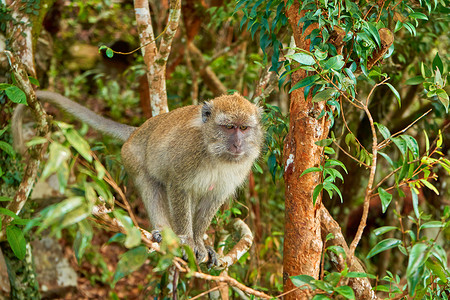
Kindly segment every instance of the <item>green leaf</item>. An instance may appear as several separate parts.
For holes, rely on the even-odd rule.
[[[0,141],[0,150],[1,150],[7,153],[8,155],[9,156],[14,159],[16,154],[16,153],[13,148],[12,145],[9,144],[4,141]]]
[[[25,258],[26,250],[26,243],[22,230],[15,226],[11,226],[6,227],[6,234],[7,240],[14,254],[19,260],[23,260]]]
[[[296,53],[290,56],[293,60],[303,65],[305,65],[310,66],[315,64],[315,61],[312,55],[310,54],[299,52],[301,53]]]
[[[423,266],[427,259],[429,255],[429,251],[427,251],[428,247],[425,243],[416,243],[412,248],[409,253],[409,258],[406,273],[409,291],[409,296],[413,296],[415,292],[415,288],[421,279],[420,276],[423,271]]]
[[[340,191],[335,184],[328,182],[324,182],[323,186],[327,191],[329,193],[333,191],[334,189],[340,198],[342,204],[343,202],[343,200],[342,195]]]
[[[139,229],[135,227],[132,227],[127,233],[127,237],[124,243],[125,247],[130,248],[132,248],[139,245],[141,242],[141,233]]]
[[[66,128],[68,129],[63,129],[63,132],[69,142],[77,151],[79,153],[89,162],[92,162],[92,156],[90,151],[90,147],[86,140],[84,140],[76,130],[72,128]]]
[[[333,159],[329,159],[325,162],[324,167],[326,168],[332,166],[338,166],[342,167],[347,174],[348,174],[348,172],[345,166],[341,161]]]
[[[56,142],[52,142],[49,147],[49,158],[42,172],[41,179],[44,180],[54,173],[62,167],[67,167],[67,160],[69,160],[71,156],[70,150],[60,144]]]
[[[312,283],[318,288],[325,291],[329,293],[332,293],[333,291],[333,287],[330,283],[320,280],[314,280]]]
[[[113,286],[122,278],[126,276],[140,268],[144,264],[148,257],[148,252],[147,248],[143,246],[139,246],[128,251],[123,254],[120,259],[117,265],[116,271],[113,278]]]
[[[7,201],[12,201],[13,199],[9,197],[4,196],[0,196],[0,202]]]
[[[382,124],[375,122],[374,122],[378,129],[382,135],[384,139],[386,139],[390,138],[391,134],[388,128]]]
[[[412,136],[406,135],[401,135],[400,137],[405,141],[407,146],[410,150],[416,159],[417,158],[419,157],[419,147],[417,142]]]
[[[436,187],[434,187],[431,183],[424,179],[420,179],[420,182],[430,189],[430,190],[434,191],[438,196],[439,194],[439,192]]]
[[[403,157],[407,156],[406,155],[407,149],[407,145],[405,141],[402,138],[398,137],[394,137],[396,138],[391,138],[391,139],[398,148],[400,151]]]
[[[38,88],[40,85],[39,81],[35,78],[31,76],[28,76],[28,78],[31,84],[36,85]]]
[[[0,91],[6,90],[8,88],[14,85],[11,84],[3,83],[0,83]]]
[[[112,58],[114,54],[114,52],[111,48],[107,48],[106,50],[106,54],[108,58]]]
[[[374,38],[379,48],[381,45],[381,41],[378,30],[377,29],[372,23],[367,23],[368,27],[368,31]]]
[[[48,141],[45,137],[40,137],[36,136],[34,137],[26,143],[27,148],[28,147],[31,147],[37,145],[45,143]]]
[[[394,33],[401,29],[403,27],[403,23],[399,21],[397,21],[395,26]]]
[[[327,299],[329,300],[330,298],[324,294],[317,294],[311,299],[314,300],[327,300]]]
[[[419,206],[418,196],[416,192],[415,193],[415,189],[411,188],[410,191],[411,191],[412,199],[413,208],[416,218],[419,218],[420,214],[418,204]]]
[[[20,219],[20,217],[18,217],[15,213],[8,209],[1,207],[0,208],[0,215],[6,215],[14,219]]]
[[[438,52],[437,52],[434,58],[432,63],[433,69],[434,71],[436,68],[437,67],[442,75],[443,73],[444,75],[444,68],[443,63],[440,57]]]
[[[398,101],[398,104],[400,108],[401,106],[401,100],[400,95],[396,89],[389,83],[386,83],[386,84],[391,90],[394,94]]]
[[[78,223],[78,231],[76,232],[76,236],[74,241],[73,244],[74,253],[78,263],[80,263],[83,256],[87,247],[89,246],[93,236],[92,228],[88,221],[84,220]]]
[[[376,279],[377,277],[371,274],[366,273],[362,272],[348,272],[345,276],[345,277],[352,278],[365,278]]]
[[[338,246],[333,246],[335,245],[327,247],[327,250],[332,252],[338,256],[342,256],[345,260],[346,258],[346,253],[344,249],[342,248],[344,247]]]
[[[376,236],[378,236],[393,230],[397,230],[398,228],[399,227],[391,226],[384,226],[377,228],[373,231]]]
[[[398,246],[401,245],[401,241],[397,239],[393,238],[389,238],[380,242],[372,248],[369,252],[366,257],[368,259],[382,252],[387,250]]]
[[[313,205],[315,205],[317,198],[320,193],[323,189],[323,184],[321,183],[319,184],[314,188],[313,193]]]
[[[425,223],[420,226],[420,230],[428,228],[443,228],[445,225],[446,224],[440,221],[430,221]]]
[[[316,74],[305,78],[295,84],[289,91],[289,93],[290,93],[295,90],[306,86],[311,85],[319,79],[320,79],[320,76]]]
[[[417,77],[408,78],[410,79],[406,80],[405,84],[408,85],[417,85],[422,83],[426,80],[421,76],[415,76]]]
[[[391,194],[382,188],[380,187],[379,186],[378,191],[380,198],[382,206],[382,212],[385,213],[392,199],[392,194]]]
[[[54,205],[48,207],[41,212],[43,219],[42,224],[38,230],[38,233],[42,231],[48,227],[54,224],[60,225],[60,223],[68,213],[76,209],[84,204],[84,198],[80,196],[74,196]]]
[[[410,14],[409,17],[417,19],[428,20],[428,18],[425,14],[418,12],[414,12]]]
[[[99,180],[102,180],[105,174],[106,174],[106,170],[102,164],[99,161],[95,160],[94,163],[95,168],[97,172],[97,176]]]
[[[355,299],[355,295],[354,292],[351,287],[347,286],[339,286],[334,289],[334,291],[345,297],[347,299]]]
[[[333,88],[331,89],[326,89],[317,93],[312,99],[312,102],[317,102],[326,101],[333,97],[337,92],[337,90]]]
[[[311,276],[307,275],[298,275],[294,276],[291,276],[290,278],[293,284],[297,287],[299,287],[305,285],[312,286],[312,281],[316,280]],[[313,288],[314,289],[315,289],[314,285]],[[309,287],[304,287],[307,288]]]
[[[431,270],[433,274],[438,276],[440,280],[444,283],[447,283],[448,281],[446,274],[446,271],[445,271],[443,266],[436,261],[435,261],[428,259],[426,262],[426,267]]]
[[[331,145],[333,141],[334,140],[330,138],[328,139],[323,139],[315,142],[316,145],[322,147]]]
[[[324,64],[324,69],[328,70],[331,69],[339,71],[345,64],[344,60],[342,55],[338,55],[333,57],[332,57],[326,61],[325,66]]]
[[[335,238],[334,234],[332,233],[328,233],[326,237],[326,241],[328,241]]]
[[[436,95],[441,103],[442,103],[446,111],[446,113],[448,113],[449,105],[449,97],[445,90],[443,89],[438,89],[434,92],[436,92]]]
[[[21,104],[28,105],[27,103],[26,94],[21,89],[16,86],[11,86],[7,88],[6,87],[5,92],[6,94],[11,101],[15,103],[19,103]]]
[[[306,174],[313,172],[321,172],[323,171],[322,167],[312,167],[310,168],[309,168],[302,172],[303,173],[299,176],[301,177]]]

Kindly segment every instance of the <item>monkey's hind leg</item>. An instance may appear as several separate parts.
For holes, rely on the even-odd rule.
[[[213,217],[225,200],[218,200],[214,197],[205,197],[198,203],[196,211],[194,218],[194,236],[195,246],[198,252],[197,256],[201,258],[200,262],[204,257],[208,256],[208,269],[213,265],[218,265],[218,255],[215,251],[213,247],[205,245],[203,237],[207,229],[211,223]]]

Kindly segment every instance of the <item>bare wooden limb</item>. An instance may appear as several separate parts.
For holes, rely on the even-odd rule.
[[[167,61],[170,53],[172,42],[178,27],[181,11],[181,0],[171,0],[168,22],[167,26],[163,32],[159,49],[157,49],[152,24],[148,0],[135,0],[134,2],[136,19],[137,21],[140,40],[144,59],[147,69],[147,78],[149,85],[150,105],[152,109],[152,117],[162,113],[168,112],[165,74]]]
[[[4,51],[8,58],[17,82],[18,87],[24,91],[27,97],[27,102],[32,111],[33,116],[36,120],[36,132],[37,136],[46,136],[48,132],[49,128],[47,120],[47,115],[38,101],[28,77],[28,75],[23,64],[9,51]],[[6,208],[16,214],[19,214],[26,202],[37,178],[37,173],[45,152],[46,144],[37,145],[31,150],[29,159],[26,163],[25,172],[21,183],[14,196],[13,201],[9,202]],[[0,240],[4,239],[4,230],[6,226],[12,219],[4,214],[2,221],[2,230],[0,233]]]
[[[208,66],[205,61],[200,50],[192,43],[189,43],[188,50],[190,53],[193,64],[193,66],[199,68],[199,72],[201,77],[203,81],[213,93],[216,97],[224,94],[227,92],[227,88],[223,84],[214,72],[211,67]],[[198,66],[206,66],[202,68]]]
[[[275,88],[278,83],[278,77],[276,73],[274,72],[269,71],[269,70],[271,66],[267,66],[263,71],[261,76],[255,89],[255,93],[253,98],[252,101],[254,103],[259,103],[264,99],[270,95]]]
[[[233,230],[239,233],[240,239],[238,243],[223,257],[219,258],[219,266],[215,267],[215,269],[223,269],[227,268],[232,265],[244,255],[248,251],[251,246],[253,242],[253,235],[248,226],[245,222],[240,219],[236,219],[232,225]]]
[[[341,230],[340,226],[331,216],[326,208],[322,205],[319,211],[321,222],[322,234],[322,238],[324,241],[329,232],[333,234],[334,238],[328,241],[329,244],[342,247],[347,255],[349,255],[349,249]],[[378,299],[368,279],[369,278],[353,278],[349,280],[349,285],[355,292],[356,299]],[[330,251],[327,255],[331,255],[331,261],[339,272],[346,268],[346,262],[345,258]],[[359,262],[355,259],[349,271],[362,272],[366,272]]]
[[[377,136],[373,119],[371,114],[367,106],[364,106],[364,110],[369,120],[372,133],[372,161],[370,167],[369,179],[367,185],[365,194],[363,210],[363,214],[355,237],[350,245],[348,260],[349,267],[356,261],[355,255],[354,257],[355,250],[360,240],[361,240],[362,234],[366,225],[367,218],[370,206],[370,199],[373,191],[372,188],[374,183],[375,175],[377,167],[377,150],[378,152]]]

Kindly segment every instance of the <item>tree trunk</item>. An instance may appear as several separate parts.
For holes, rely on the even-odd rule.
[[[295,90],[291,93],[290,116],[290,125],[289,132],[285,140],[284,150],[285,166],[285,172],[284,176],[286,189],[285,212],[285,232],[283,266],[284,291],[287,292],[295,288],[289,277],[302,274],[309,275],[315,278],[319,278],[322,245],[320,219],[318,212],[321,201],[321,195],[317,199],[317,203],[313,205],[312,192],[321,179],[319,174],[315,172],[299,177],[304,170],[321,164],[321,147],[315,146],[315,142],[327,137],[329,125],[324,118],[317,120],[316,116],[326,107],[321,103],[312,104],[311,97],[304,98],[304,88]],[[298,1],[286,12],[293,31],[296,46],[302,49],[309,50],[310,41],[304,38],[317,26],[311,25],[302,33],[302,24],[297,23],[301,17]],[[287,294],[285,299],[307,299],[307,294],[301,290],[295,290],[294,292]],[[292,74],[291,84],[294,85],[308,75],[305,71],[300,70]]]

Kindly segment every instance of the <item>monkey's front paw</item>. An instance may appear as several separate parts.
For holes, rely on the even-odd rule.
[[[208,258],[207,267],[210,268],[214,266],[218,266],[219,264],[218,255],[214,249],[210,246],[205,246],[208,254]]]
[[[158,230],[152,230],[152,233],[151,231],[153,241],[158,242],[156,243],[161,243],[162,240],[162,236],[160,231]]]
[[[207,258],[208,252],[204,245],[197,245],[194,250],[197,262],[200,263],[205,262],[203,261]]]
[[[205,262],[207,263],[207,267],[210,268],[214,266],[218,266],[218,255],[213,248],[213,247],[202,244],[200,247],[198,244],[195,250],[196,258],[199,263]]]

